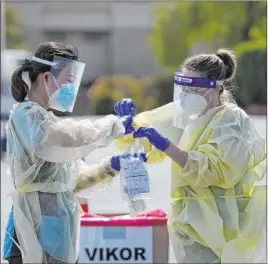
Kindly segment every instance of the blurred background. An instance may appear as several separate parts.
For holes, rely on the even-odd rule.
[[[103,1],[89,2],[44,2],[37,0],[33,2],[1,2],[1,152],[5,150],[6,140],[4,126],[14,102],[11,95],[10,84],[11,76],[26,58],[30,59],[39,44],[46,41],[57,41],[75,45],[80,50],[81,60],[87,63],[73,114],[78,119],[85,118],[95,120],[104,115],[114,113],[113,106],[116,101],[128,96],[135,100],[138,112],[149,110],[173,101],[173,75],[179,68],[184,59],[191,55],[199,53],[215,53],[220,47],[233,49],[238,57],[238,73],[234,82],[229,85],[239,105],[251,116],[258,129],[266,136],[267,94],[267,27],[267,1],[237,1],[222,2],[218,1],[150,2],[137,1],[127,2]],[[158,208],[167,209],[169,192],[170,159],[160,164],[149,166],[149,173],[154,178],[152,190],[155,204]],[[94,196],[90,202],[90,211],[127,211],[127,205],[123,204],[119,191],[119,182],[117,178],[105,193]],[[2,220],[7,218],[12,202],[6,198],[11,186],[6,177],[7,163],[4,158],[1,163],[1,174]],[[113,144],[106,149],[97,150],[85,159],[90,163],[96,163],[106,156],[116,154],[118,151]],[[1,234],[4,234],[5,221],[1,221]],[[113,198],[113,205],[110,205],[111,194]]]
[[[216,52],[218,48],[223,47],[234,49],[239,58],[239,70],[236,80],[231,85],[234,94],[240,106],[246,109],[249,114],[259,114],[266,115],[267,94],[267,86],[266,19],[266,1],[226,2],[213,1],[183,2],[116,2],[112,1],[80,2],[11,2],[3,3],[1,8],[2,56],[1,95],[4,111],[8,112],[8,102],[12,102],[10,91],[10,76],[26,57],[31,58],[32,54],[40,43],[47,41],[58,41],[75,45],[80,51],[81,59],[86,65],[83,79],[73,115],[105,115],[113,112],[114,102],[123,97],[132,97],[138,105],[138,111],[145,111],[172,101],[173,91],[173,75],[185,58],[193,54],[204,52]]]

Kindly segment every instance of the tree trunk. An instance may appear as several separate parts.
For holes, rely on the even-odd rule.
[[[244,3],[246,6],[246,13],[247,21],[246,19],[245,24],[242,29],[241,36],[241,42],[247,41],[251,40],[249,33],[250,33],[250,30],[254,23],[255,17],[254,18],[255,12],[255,7],[256,3],[253,1],[249,1]]]

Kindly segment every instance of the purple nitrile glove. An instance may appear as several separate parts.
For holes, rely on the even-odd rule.
[[[133,133],[135,129],[132,123],[133,123],[133,118],[130,116],[123,116],[125,117],[120,117],[120,119],[125,128],[125,135],[128,134],[129,134]]]
[[[167,148],[168,148],[170,144],[170,140],[162,135],[155,129],[151,127],[140,127],[133,133],[133,137],[135,138],[139,138],[146,137],[150,142],[153,145],[159,150],[163,152],[165,152]]]
[[[114,108],[115,111],[118,116],[124,116],[129,115],[133,117],[136,115],[136,106],[133,100],[129,98],[125,98],[115,103]]]
[[[111,158],[111,166],[114,170],[119,171],[120,171],[121,167],[120,166],[120,160],[122,157],[126,158],[131,155],[129,154],[124,154],[120,155],[114,156]],[[144,161],[144,162],[148,162],[147,161],[146,153],[142,152],[140,153],[136,153],[135,152],[134,157],[138,157],[139,154],[140,159]]]

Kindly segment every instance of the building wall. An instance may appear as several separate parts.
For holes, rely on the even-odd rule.
[[[153,22],[152,9],[153,4],[146,2],[81,2],[45,2],[37,1],[35,2],[11,2],[11,4],[19,13],[22,21],[25,39],[30,50],[34,51],[39,44],[45,41],[51,40],[64,41],[68,43],[76,45],[80,50],[82,59],[87,65],[87,73],[84,77],[92,80],[104,74],[131,74],[135,77],[141,77],[145,75],[157,73],[158,69],[150,52],[147,39],[152,27]]]

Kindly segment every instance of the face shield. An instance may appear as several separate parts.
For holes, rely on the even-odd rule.
[[[51,77],[47,83],[45,83],[46,88],[49,99],[48,104],[50,108],[63,112],[72,112],[74,107],[84,70],[85,66],[84,63],[69,59],[58,56],[54,56],[53,61],[49,61],[34,57],[31,59],[37,62],[51,66],[50,73],[51,73]]]
[[[218,85],[223,85],[223,81],[216,81],[215,79],[211,79],[196,77],[191,77],[185,76],[180,72],[175,73],[174,80],[173,118],[173,126],[184,129],[188,122],[192,118],[197,117],[205,113],[209,106],[209,105],[218,93],[216,87]]]

